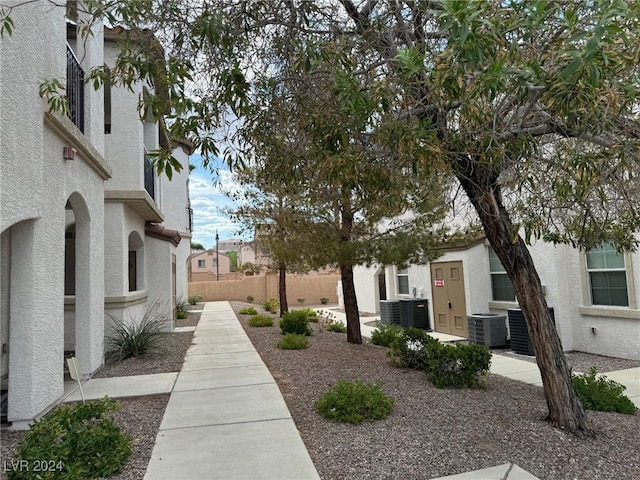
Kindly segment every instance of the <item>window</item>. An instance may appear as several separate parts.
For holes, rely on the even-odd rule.
[[[128,251],[128,273],[129,291],[137,291],[137,251]]]
[[[508,301],[512,302],[516,300],[515,291],[511,282],[502,264],[493,249],[489,246],[489,262],[492,290],[492,299],[495,301]]]
[[[408,271],[405,267],[405,269],[399,269],[397,274],[398,286],[398,294],[405,295],[409,295],[409,284]]]
[[[198,268],[205,268],[206,264],[205,266],[205,260],[203,259],[199,259],[198,262]]]
[[[218,264],[218,262],[216,258],[214,258],[212,262],[213,267],[216,267]]]
[[[621,306],[629,306],[627,287],[625,263],[624,256],[616,251],[614,247],[610,244],[604,244],[587,252],[586,257],[587,269],[589,280],[592,305]]]

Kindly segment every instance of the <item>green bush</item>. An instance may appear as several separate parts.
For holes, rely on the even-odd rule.
[[[246,299],[248,303],[252,303],[254,301],[254,297],[250,295],[249,294],[246,298]]]
[[[425,347],[429,344],[440,344],[437,340],[430,336],[423,330],[414,327],[410,327],[402,330],[391,344],[391,351],[387,353],[391,358],[391,363],[397,367],[424,370],[426,366],[426,359],[427,351]]]
[[[280,306],[280,305],[279,301],[273,298],[269,298],[271,299],[267,299],[262,302],[262,306],[265,311],[272,313],[278,313]]]
[[[339,321],[333,321],[326,327],[327,331],[341,333],[346,333],[347,331],[346,325],[343,322]]]
[[[429,343],[425,346],[426,354],[426,363],[424,372],[437,388],[452,387],[466,388],[483,385],[487,373],[491,362],[491,353],[487,346],[474,344],[468,345],[459,344],[453,345],[446,345],[437,341]]]
[[[245,307],[240,310],[239,309],[239,314],[255,315],[258,313],[255,307]]]
[[[321,297],[320,302],[324,305],[328,303],[329,299],[326,297]]]
[[[248,325],[252,327],[269,327],[273,325],[273,320],[271,317],[264,315],[254,315],[248,320]]]
[[[379,385],[367,385],[360,382],[347,382],[341,379],[334,388],[321,397],[316,404],[316,408],[322,416],[329,419],[343,422],[356,423],[386,418],[393,408],[393,400],[385,396]]]
[[[283,334],[287,334],[289,333],[301,335],[311,335],[311,331],[308,326],[308,319],[306,313],[301,310],[294,310],[284,314],[279,323],[281,329]]]
[[[188,311],[182,310],[177,310],[176,313],[176,318],[179,319],[185,319],[188,317],[189,313]]]
[[[149,308],[145,314],[142,320],[138,322],[126,323],[112,317],[112,325],[106,339],[105,350],[105,357],[108,362],[118,362],[131,357],[136,357],[148,354],[155,353],[159,347],[159,341],[163,320],[159,317],[152,315]]]
[[[290,333],[284,335],[278,343],[277,347],[281,349],[291,350],[295,350],[306,349],[308,346],[308,341],[306,337],[307,336]]]
[[[189,296],[188,299],[189,304],[193,306],[194,305],[195,305],[200,301],[202,300],[202,297],[198,295],[193,295],[195,296]]]
[[[132,451],[130,438],[123,433],[118,425],[112,419],[102,417],[107,412],[119,409],[119,403],[105,398],[99,401],[82,403],[72,406],[66,405],[35,422],[17,447],[17,462],[25,461],[29,462],[27,467],[20,463],[21,468],[8,471],[8,480],[45,480],[56,479],[77,480],[89,478],[107,477],[121,471]]]
[[[307,307],[293,310],[299,312],[303,312],[306,316],[308,320],[309,321],[313,322],[317,322],[318,313],[310,307]]]
[[[604,376],[596,376],[597,373],[595,367],[591,367],[588,373],[572,376],[572,382],[583,405],[586,409],[609,412],[614,412],[626,414],[635,414],[636,408],[632,401],[627,397],[623,393],[626,387],[612,380],[608,379]]]
[[[300,305],[304,304],[305,300],[305,298],[298,298],[297,300],[299,304],[302,304]]]
[[[371,337],[371,343],[377,345],[388,347],[391,347],[394,341],[402,336],[404,329],[400,325],[396,324],[378,324],[377,328],[372,332]]]
[[[186,318],[186,316],[179,316],[186,314],[188,317],[188,311],[187,302],[185,302],[181,297],[176,300],[175,310],[176,314],[176,318]]]

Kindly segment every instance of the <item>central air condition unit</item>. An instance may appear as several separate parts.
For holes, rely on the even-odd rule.
[[[396,324],[400,325],[401,321],[400,312],[400,304],[399,300],[381,300],[380,303],[381,324],[388,325],[392,324]]]
[[[531,356],[535,355],[535,351],[532,345],[524,315],[521,309],[508,309],[509,326],[511,342],[511,347],[513,352]],[[554,308],[549,308],[551,316],[555,324]]]
[[[413,327],[426,330],[430,330],[428,307],[428,303],[427,299],[417,298],[413,298],[409,299],[400,299],[400,322],[403,327]]]
[[[483,345],[491,347],[505,346],[507,337],[506,320],[506,316],[492,313],[475,313],[467,316],[469,336],[469,343]]]

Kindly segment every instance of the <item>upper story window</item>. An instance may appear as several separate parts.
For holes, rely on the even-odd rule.
[[[505,270],[501,262],[493,249],[489,246],[489,262],[492,291],[492,299],[495,301],[508,301],[512,302],[516,300],[515,291],[514,287]]]
[[[205,266],[205,260],[203,259],[199,259],[198,262],[198,268],[205,268],[206,264]]]
[[[397,274],[398,288],[398,294],[403,295],[409,295],[409,280],[408,269],[404,268],[405,269],[399,269]]]
[[[587,270],[589,279],[591,305],[620,306],[629,306],[629,301],[627,287],[626,272],[624,255],[618,253],[614,247],[610,244],[604,244],[587,252],[586,257]]]

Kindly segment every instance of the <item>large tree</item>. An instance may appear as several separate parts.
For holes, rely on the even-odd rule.
[[[112,81],[132,82],[141,78],[154,79],[159,95],[143,99],[157,116],[171,108],[174,113],[168,127],[176,138],[187,131],[193,134],[196,146],[206,155],[216,153],[213,131],[230,111],[239,117],[255,115],[252,86],[259,81],[268,81],[281,59],[305,46],[343,39],[352,41],[350,54],[358,57],[359,68],[351,73],[383,79],[394,95],[388,99],[398,121],[417,122],[422,129],[419,137],[430,145],[434,162],[422,165],[423,176],[439,172],[442,166],[456,179],[476,211],[488,239],[512,281],[529,328],[541,373],[551,424],[575,432],[588,431],[587,418],[573,388],[570,375],[526,241],[539,238],[587,249],[606,241],[622,249],[636,248],[640,221],[637,202],[640,125],[638,121],[640,3],[620,0],[549,0],[527,1],[331,0],[317,2],[286,0],[193,2],[186,0],[156,2],[132,0],[111,3],[91,2],[93,11],[130,30],[153,29],[165,49],[165,63],[144,51],[139,37],[132,48],[124,48],[118,64],[111,69]],[[316,61],[312,54],[299,57],[299,68],[306,69]]]

